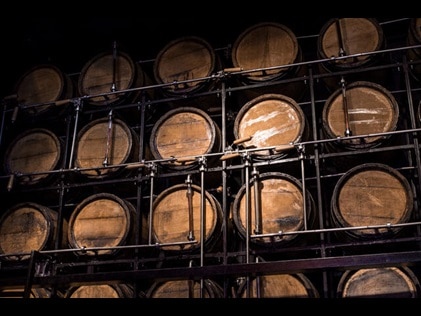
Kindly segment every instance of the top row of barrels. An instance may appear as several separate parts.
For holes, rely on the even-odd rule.
[[[231,58],[228,62],[219,56],[214,48],[205,39],[195,36],[189,36],[176,39],[168,43],[159,52],[154,61],[152,75],[148,73],[140,63],[135,62],[129,54],[119,50],[115,42],[112,49],[103,52],[95,56],[84,65],[76,79],[71,78],[55,65],[38,65],[28,70],[17,80],[14,90],[8,98],[16,98],[19,105],[24,106],[29,114],[42,114],[51,111],[51,104],[59,105],[68,102],[73,98],[83,98],[85,103],[95,106],[107,106],[130,102],[136,102],[144,90],[151,99],[157,89],[166,96],[183,96],[195,93],[205,89],[210,90],[219,74],[229,71],[240,86],[289,78],[302,77],[306,72],[306,66],[300,46],[295,35],[287,25],[271,22],[262,22],[254,25],[243,31],[237,38],[231,48]],[[371,54],[375,52],[382,52],[386,47],[386,41],[382,27],[375,18],[335,18],[328,21],[322,28],[317,40],[317,52],[319,60],[315,63],[319,73],[329,73],[370,66],[379,62],[382,54]],[[415,47],[407,50],[407,55],[410,60],[420,59],[421,49],[416,47],[421,41],[421,18],[411,18],[407,36],[407,44]],[[286,83],[276,91],[299,100],[303,89],[292,88]],[[327,77],[325,82],[330,91],[339,88],[338,80]],[[415,73],[421,74],[421,65],[413,67]]]

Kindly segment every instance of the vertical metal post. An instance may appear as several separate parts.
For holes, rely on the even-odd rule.
[[[35,274],[35,270],[36,258],[38,254],[38,252],[33,250],[31,253],[30,259],[28,265],[28,272],[25,286],[23,298],[28,299],[26,298],[30,298],[30,293],[31,291],[33,278]]]
[[[81,109],[82,103],[81,99],[76,99],[75,101],[74,99],[75,111],[75,122],[73,131],[73,135],[71,148],[70,152],[69,163],[68,168],[70,169],[72,168],[74,151],[75,149],[75,145],[77,134],[78,124],[79,118],[79,114]]]
[[[112,109],[109,111],[108,118],[107,135],[105,152],[105,156],[103,162],[103,166],[106,167],[108,166],[110,162],[109,160],[110,156],[110,152],[112,145],[112,140],[113,120],[113,111]]]
[[[137,185],[136,212],[136,218],[139,228],[136,232],[136,243],[138,244],[142,241],[141,237],[144,236],[142,221],[142,217],[141,208],[143,195],[141,190],[142,186],[141,179],[142,173],[140,169],[139,169],[137,176],[138,181]],[[145,103],[143,98],[140,106],[140,110],[141,116],[140,120],[139,141],[139,152],[138,161],[143,161],[144,143],[143,143],[145,124]],[[138,253],[140,249],[135,249],[136,253]]]
[[[113,43],[113,56],[112,73],[112,84],[110,90],[111,92],[115,92],[117,90],[116,86],[116,82],[117,60],[117,44],[115,40]]]
[[[336,28],[339,45],[339,56],[341,56],[341,57],[346,55],[346,52],[344,46],[344,42],[342,34],[342,31],[340,23],[340,19],[336,19],[335,22],[335,26]]]
[[[150,197],[149,214],[148,233],[148,244],[152,246],[152,233],[153,215],[153,206],[154,198],[153,200],[154,188],[154,180],[156,168],[156,164],[152,164],[149,166],[150,170]]]
[[[250,254],[249,256],[250,248],[250,242],[251,220],[251,207],[250,184],[250,177],[249,173],[250,163],[250,157],[249,153],[245,153],[243,157],[244,161],[245,175],[245,183],[246,187],[245,198],[245,216],[246,236],[245,240],[246,244],[246,264],[250,263]],[[249,298],[250,296],[250,278],[249,273],[246,277],[246,297]]]
[[[306,184],[305,174],[304,155],[304,147],[300,144],[298,147],[300,163],[301,165],[301,178],[302,186],[303,206],[303,216],[304,226],[304,230],[307,230],[307,203]]]
[[[206,200],[205,181],[206,157],[204,156],[199,159],[200,166],[201,182],[201,192],[200,215],[200,266],[203,267],[204,265],[204,246],[206,235],[205,237],[206,223]],[[204,295],[204,278],[202,277],[200,281],[200,293],[202,299]]]
[[[195,240],[194,231],[194,224],[193,220],[194,216],[193,212],[192,197],[193,193],[192,192],[192,182],[190,174],[188,174],[185,182],[187,185],[187,190],[186,195],[187,199],[188,211],[188,218],[189,230],[187,238],[190,242],[191,241]],[[200,241],[203,242],[203,240]]]
[[[228,249],[227,245],[229,241],[228,240],[228,224],[230,220],[230,215],[229,208],[227,200],[228,195],[227,192],[228,191],[227,184],[227,172],[226,168],[228,163],[224,160],[222,162],[222,199],[223,221],[222,231],[223,245],[223,263],[224,265],[228,264]],[[221,80],[221,138],[222,148],[225,149],[226,143],[226,84],[225,80]],[[224,297],[227,297],[227,293],[229,290],[229,281],[226,280],[224,283]]]
[[[261,298],[262,293],[261,292],[262,283],[261,281],[261,277],[259,274],[258,277],[257,275],[255,279],[256,281],[256,298]],[[259,262],[259,258],[257,256],[256,261],[257,264]]]
[[[344,117],[345,125],[345,133],[344,131],[345,136],[351,136],[352,134],[352,132],[350,128],[349,119],[349,115],[347,99],[346,92],[345,81],[343,77],[342,76],[341,81],[342,96],[343,104]]]
[[[258,173],[256,168],[254,166],[252,174],[253,178],[254,196],[255,216],[255,224],[254,233],[257,234],[261,234],[263,230],[262,227],[262,218],[261,201],[260,190],[259,188],[260,184],[258,180]]]

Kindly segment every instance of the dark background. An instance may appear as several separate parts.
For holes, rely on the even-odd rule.
[[[169,41],[185,36],[199,36],[208,41],[215,49],[229,47],[243,31],[259,22],[277,22],[289,27],[296,36],[307,60],[317,59],[317,36],[323,26],[332,17],[315,15],[308,17],[298,15],[275,12],[267,10],[266,14],[214,14],[215,10],[208,12],[204,10],[189,14],[159,14],[155,11],[141,15],[135,7],[127,7],[123,13],[119,10],[109,10],[105,13],[96,12],[92,13],[73,7],[74,14],[70,14],[65,7],[60,14],[54,13],[31,14],[26,9],[25,14],[21,12],[5,12],[1,24],[3,49],[1,65],[2,81],[0,89],[0,97],[13,94],[13,88],[20,76],[31,67],[44,63],[51,63],[60,67],[67,74],[78,74],[86,63],[98,53],[112,49],[114,41],[118,48],[130,54],[135,61],[152,63],[159,52]],[[389,38],[404,38],[408,28],[409,18],[395,17],[376,18],[382,25]]]

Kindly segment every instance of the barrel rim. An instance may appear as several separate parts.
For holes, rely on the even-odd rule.
[[[293,278],[299,281],[306,290],[307,294],[308,294],[307,298],[319,298],[320,296],[319,292],[316,287],[313,283],[304,273],[298,272],[296,273],[287,273],[267,274],[260,276],[255,276],[251,278],[250,282],[252,282],[258,278],[261,277],[265,278],[268,277],[277,277],[285,275],[285,276]],[[242,299],[243,295],[245,295],[244,291],[246,290],[246,286],[247,286],[246,282],[241,282],[237,291],[237,296]]]
[[[294,44],[293,56],[295,56],[294,61],[292,61],[291,67],[283,68],[279,68],[277,73],[271,75],[255,76],[251,73],[241,74],[240,77],[247,81],[253,82],[270,81],[275,79],[279,79],[287,75],[293,70],[297,71],[298,67],[294,67],[293,64],[294,63],[302,60],[302,56],[301,49],[296,36],[290,27],[281,23],[277,22],[265,21],[267,22],[259,22],[249,26],[239,34],[235,40],[231,50],[231,60],[235,68],[236,67],[243,68],[241,64],[238,61],[236,57],[237,50],[240,44],[244,39],[247,36],[256,29],[267,26],[270,26],[282,29],[289,35],[291,39]]]
[[[110,288],[117,294],[117,298],[132,298],[134,294],[134,290],[132,286],[130,284],[122,283],[108,283],[106,284],[86,284],[70,286],[66,291],[65,296],[65,298],[76,298],[72,296],[78,291],[84,288],[89,287],[94,287],[96,288],[105,286]]]
[[[68,85],[71,89],[71,80],[69,81],[68,75],[63,71],[61,67],[53,63],[39,63],[41,64],[36,64],[26,69],[23,73],[18,79],[15,84],[14,89],[17,93],[18,99],[20,104],[26,104],[19,100],[19,91],[23,83],[27,77],[36,71],[44,69],[50,69],[54,71],[58,76],[61,80],[62,84],[57,96],[58,98],[51,100],[47,100],[44,102],[55,101],[59,101],[61,96],[62,98],[70,97],[69,92],[65,89]]]
[[[184,106],[184,107],[173,108],[161,116],[154,124],[151,131],[151,135],[149,139],[149,148],[153,156],[156,160],[169,159],[178,157],[163,157],[157,148],[156,143],[157,132],[164,123],[175,115],[189,112],[197,114],[205,119],[210,130],[211,136],[210,143],[208,149],[202,154],[205,155],[210,154],[215,151],[219,151],[221,148],[221,132],[215,121],[203,110],[199,108],[191,107]],[[160,162],[160,165],[162,165],[172,169],[187,169],[195,166],[195,161],[191,162],[182,163],[172,162]]]
[[[201,36],[195,35],[186,35],[171,40],[161,48],[157,55],[153,64],[153,73],[155,80],[158,84],[167,84],[172,82],[165,82],[161,77],[159,73],[159,63],[167,52],[168,49],[180,43],[188,41],[196,42],[202,45],[208,50],[210,59],[210,64],[209,70],[204,77],[205,78],[212,75],[215,70],[217,70],[218,62],[218,58],[216,54],[214,49],[211,44],[208,40]],[[189,94],[203,90],[207,86],[209,85],[209,81],[200,81],[198,80],[195,84],[187,88],[178,90],[176,89],[171,89],[170,90],[171,86],[162,87],[162,90],[166,93],[170,95],[180,95]],[[192,79],[202,79],[200,78],[189,78]]]
[[[71,249],[79,249],[85,247],[84,245],[78,246],[78,241],[77,241],[72,228],[80,213],[86,206],[101,199],[104,200],[108,200],[118,203],[124,211],[127,219],[124,231],[124,235],[120,237],[119,242],[115,245],[113,247],[123,246],[129,243],[136,225],[133,222],[135,210],[134,205],[128,201],[112,193],[106,192],[100,192],[102,193],[93,194],[88,196],[78,203],[72,211],[69,218],[68,225],[69,229],[67,231],[67,240],[68,244]],[[105,250],[99,250],[98,255],[102,257],[116,255],[119,251],[118,247],[117,249]],[[75,251],[76,256],[77,255],[97,256],[95,251],[88,251],[80,253]]]
[[[309,131],[308,126],[307,118],[303,110],[296,100],[290,97],[283,94],[271,93],[266,93],[258,96],[248,101],[241,107],[236,116],[234,120],[233,127],[233,134],[236,139],[240,138],[245,137],[245,135],[240,137],[239,132],[239,128],[240,122],[244,116],[249,110],[263,101],[270,100],[277,100],[284,101],[290,104],[301,119],[301,123],[300,130],[298,134],[296,139],[292,140],[291,143],[295,143],[307,139]],[[264,159],[265,157],[268,159],[274,159],[284,157],[290,153],[291,149],[278,154],[272,153],[267,155],[263,155],[256,153],[252,154],[257,158]],[[245,148],[246,147],[253,145],[252,141],[248,141],[244,143]],[[279,145],[284,145],[282,144],[276,144]]]
[[[420,290],[420,285],[419,280],[413,271],[409,267],[405,266],[399,266],[391,266],[371,268],[370,267],[366,268],[352,269],[345,270],[341,276],[337,286],[337,297],[341,298],[346,297],[344,292],[345,288],[352,277],[359,273],[375,271],[376,270],[386,270],[394,272],[400,272],[406,277],[410,279],[415,290],[414,297],[418,297]]]
[[[421,32],[417,31],[417,23],[420,22],[421,22],[421,18],[416,18],[414,17],[410,19],[409,28],[409,35],[413,37],[412,38],[415,42],[421,43]],[[418,52],[419,50],[420,49],[416,50]]]
[[[211,248],[215,246],[220,237],[222,233],[222,221],[223,215],[222,208],[219,202],[213,194],[206,190],[203,190],[205,196],[205,200],[211,204],[212,209],[215,213],[215,222],[214,224],[207,233],[205,231],[205,238],[204,242],[201,241],[196,244],[186,245],[184,250],[180,250],[168,249],[168,247],[164,247],[164,250],[169,253],[174,252],[193,252],[200,249],[201,243],[206,248]],[[161,202],[165,198],[170,194],[174,192],[189,188],[190,185],[192,190],[200,194],[202,193],[201,186],[193,183],[192,184],[184,183],[179,183],[166,188],[160,192],[154,200],[152,206],[152,216],[154,216],[156,208]],[[155,241],[159,241],[159,238],[156,233],[155,227],[152,227],[152,236]],[[153,218],[151,219],[149,218],[151,223],[153,224]]]
[[[54,235],[57,229],[58,228],[54,225],[57,220],[58,216],[58,212],[51,208],[36,202],[28,201],[24,202],[20,202],[13,205],[9,207],[6,211],[1,214],[0,219],[0,225],[11,215],[16,211],[23,208],[30,208],[36,210],[46,219],[46,223],[47,231],[45,235],[47,237],[39,247],[39,248],[35,250],[42,250],[46,248],[50,244],[51,244],[55,237]],[[30,258],[30,255],[25,255],[19,260],[26,260]],[[5,253],[1,246],[0,242],[0,253]]]
[[[62,154],[63,147],[63,143],[55,132],[48,128],[38,127],[33,127],[20,132],[14,137],[8,145],[5,152],[5,156],[4,160],[3,167],[6,173],[11,174],[18,174],[22,173],[18,170],[12,170],[10,164],[10,156],[15,147],[23,138],[32,134],[44,134],[50,137],[56,145],[57,154],[52,165],[52,170],[44,170],[49,171],[56,170],[63,159],[63,152]],[[33,186],[44,183],[48,180],[52,179],[55,175],[46,173],[48,174],[40,174],[36,176],[34,180],[30,179],[26,181],[22,178],[19,183],[24,185]]]
[[[392,119],[390,131],[394,131],[397,129],[399,120],[399,105],[396,99],[392,93],[382,85],[374,82],[368,81],[360,80],[349,83],[346,87],[347,90],[354,89],[358,89],[359,87],[366,88],[379,91],[390,100],[390,103],[395,114]],[[343,93],[342,88],[338,88],[327,98],[324,104],[322,111],[322,122],[323,132],[329,137],[335,140],[338,136],[337,134],[336,136],[330,127],[328,120],[328,113],[331,107],[333,101],[337,98]],[[364,148],[372,148],[376,147],[381,146],[384,141],[391,138],[391,135],[385,135],[383,136],[379,136],[377,141],[369,142],[365,142],[361,144],[353,144],[348,141],[344,140],[340,142],[338,147],[353,149]]]
[[[131,98],[135,99],[140,93],[140,91],[135,92],[131,91],[125,93],[111,94],[112,99],[108,99],[106,95],[103,101],[97,101],[90,97],[91,96],[84,86],[84,81],[90,69],[95,63],[95,62],[108,56],[114,56],[114,52],[111,50],[105,50],[95,55],[88,60],[83,66],[78,77],[77,84],[77,90],[80,96],[84,96],[86,101],[88,105],[98,106],[111,105],[117,105],[126,100]],[[125,90],[136,87],[134,85],[142,85],[142,82],[138,82],[142,79],[140,68],[131,55],[131,54],[124,50],[120,50],[117,54],[117,58],[120,57],[127,61],[130,66],[130,69],[132,69],[132,75],[128,83],[128,87],[121,90]],[[112,91],[105,91],[98,94],[106,93]],[[111,87],[112,82],[110,82]]]
[[[357,175],[360,171],[375,170],[381,171],[389,175],[393,175],[401,183],[405,190],[407,197],[407,209],[399,222],[406,222],[411,218],[414,206],[413,203],[413,198],[414,194],[407,178],[402,173],[386,164],[382,163],[365,163],[353,167],[343,174],[338,180],[332,193],[331,206],[331,216],[333,222],[342,227],[354,227],[346,222],[339,210],[338,200],[339,198],[340,192],[346,182],[355,175]],[[369,239],[386,237],[386,236],[395,235],[401,231],[404,227],[397,227],[392,229],[389,229],[383,233],[379,232],[375,234],[366,234],[363,232],[359,232],[351,230],[349,231],[345,231],[346,236],[356,239],[360,239],[369,238]]]
[[[179,282],[188,282],[192,281],[195,287],[200,285],[199,281],[186,279],[185,280],[179,279],[181,280],[162,280],[153,282],[145,294],[147,298],[160,298],[160,296],[155,296],[157,291],[166,286]],[[223,298],[223,290],[221,286],[215,281],[211,279],[204,279],[203,285],[204,285],[205,294],[207,294],[209,298]]]
[[[246,228],[241,219],[240,210],[241,201],[245,198],[246,190],[246,183],[244,183],[237,192],[232,205],[233,221],[239,233],[241,238],[246,239]],[[299,179],[289,174],[281,172],[265,172],[259,175],[259,180],[274,179],[281,179],[286,180],[302,192],[303,192],[303,186]],[[251,239],[252,244],[263,246],[268,246],[286,244],[298,240],[298,235],[291,234],[293,235],[287,235],[282,237],[277,240],[272,240],[269,242],[262,241],[258,239]],[[306,219],[308,226],[314,225],[315,219],[315,203],[311,193],[307,188],[306,190],[306,203],[307,217]],[[252,188],[254,179],[250,179],[249,184]]]
[[[113,125],[116,124],[120,126],[124,131],[130,141],[128,143],[128,147],[124,156],[121,163],[130,162],[131,159],[136,159],[139,157],[135,157],[138,152],[139,140],[137,135],[133,130],[124,120],[117,117],[112,117]],[[105,117],[101,117],[89,122],[81,128],[77,134],[77,145],[75,146],[74,153],[75,156],[74,163],[76,167],[81,167],[80,158],[79,160],[78,154],[80,151],[79,146],[81,140],[88,131],[94,127],[99,124],[108,123],[109,118]],[[97,174],[91,174],[90,172],[96,171],[94,169],[85,172],[81,170],[80,174],[88,178],[101,179],[116,176],[120,173],[125,170],[124,166],[122,167],[110,168],[97,171]],[[96,168],[93,166],[89,166],[89,168]],[[102,166],[96,166],[101,168]]]
[[[319,33],[317,41],[317,53],[320,59],[329,59],[333,56],[327,56],[322,48],[323,46],[324,35],[329,27],[330,28],[337,20],[356,19],[361,20],[365,20],[371,23],[377,31],[379,42],[376,49],[374,51],[380,50],[384,47],[386,42],[383,29],[381,25],[376,18],[362,17],[345,17],[341,18],[332,18],[327,21],[322,27]],[[349,69],[358,68],[363,66],[367,66],[374,63],[377,59],[376,54],[370,55],[365,59],[358,62],[350,63],[337,63],[329,61],[326,63],[321,63],[322,69]]]

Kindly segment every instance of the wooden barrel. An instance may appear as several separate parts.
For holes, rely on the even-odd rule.
[[[345,76],[345,80],[347,83],[359,80],[364,80],[373,81],[383,85],[386,78],[384,70],[356,71],[381,64],[383,57],[381,53],[371,54],[379,51],[385,48],[386,44],[385,37],[381,26],[376,19],[370,18],[333,18],[326,22],[319,33],[317,45],[317,54],[320,59],[329,59],[349,55],[359,55],[354,57],[331,60],[318,64],[321,75],[344,71],[348,71]],[[341,76],[328,76],[323,78],[329,90],[333,91],[340,87]],[[349,72],[349,70],[357,70],[354,72]]]
[[[203,293],[201,293],[201,283],[196,280],[174,280],[158,282],[153,283],[146,294],[146,298],[224,298],[223,290],[219,284],[214,281],[210,279],[204,279],[203,286]]]
[[[233,132],[236,139],[247,139],[251,137],[250,141],[245,141],[241,146],[258,148],[265,147],[277,147],[288,144],[303,141],[308,138],[308,128],[306,122],[306,118],[301,108],[296,101],[289,97],[279,94],[264,94],[253,99],[242,106],[235,119],[234,123]],[[271,159],[284,156],[292,151],[289,150],[277,152],[273,150],[264,150],[252,152],[255,158],[267,159]]]
[[[139,137],[123,120],[116,118],[111,119],[104,117],[90,122],[81,128],[77,135],[77,142],[75,148],[75,166],[78,168],[84,168],[88,170],[81,170],[81,174],[88,178],[92,178],[101,179],[115,176],[126,170],[124,167],[106,168],[101,167],[123,164],[138,161],[139,149]]]
[[[18,104],[22,105],[25,109],[25,113],[31,116],[36,116],[40,115],[44,116],[49,115],[56,115],[61,114],[69,102],[62,101],[72,98],[75,93],[75,88],[73,82],[69,76],[61,70],[58,66],[50,64],[41,64],[33,67],[26,71],[18,80],[15,86]],[[56,104],[57,101],[61,101],[66,102],[63,104]]]
[[[295,35],[291,29],[284,25],[272,22],[264,22],[253,25],[246,29],[236,38],[231,51],[231,58],[233,66],[246,71],[237,77],[238,84],[247,85],[269,83],[269,85],[244,90],[244,93],[248,99],[254,98],[262,94],[269,93],[277,93],[284,94],[294,99],[299,100],[304,94],[305,90],[303,81],[299,80],[293,82],[278,84],[270,84],[271,82],[284,79],[293,79],[304,75],[306,68],[298,63],[302,62],[303,58],[300,46]],[[275,69],[251,71],[251,70],[271,67]]]
[[[170,110],[165,114],[154,124],[150,138],[150,149],[154,158],[158,160],[174,158],[193,157],[206,155],[221,151],[221,132],[218,126],[212,118],[204,111],[200,109],[191,107],[181,107]],[[174,169],[185,169],[197,166],[197,161],[192,160],[190,161],[175,161],[161,164],[165,166]],[[215,158],[210,156],[209,163],[215,162]]]
[[[19,175],[17,178],[19,184],[24,185],[37,185],[44,184],[48,181],[54,179],[54,174],[50,172],[58,169],[62,160],[63,143],[54,132],[45,128],[31,128],[21,133],[15,137],[7,147],[5,155],[4,167],[7,174],[14,174]]]
[[[396,130],[399,117],[399,106],[395,98],[392,93],[379,84],[365,81],[356,81],[346,86],[345,92],[346,100],[345,100],[342,89],[338,89],[329,96],[324,105],[322,114],[323,126],[323,131],[327,138],[345,137],[346,122],[349,121],[349,128],[352,136],[392,132]],[[328,143],[329,151],[335,150],[348,149],[352,150],[359,149],[366,149],[376,147],[380,145],[390,138],[390,134],[367,137],[356,138],[333,143]]]
[[[58,216],[57,212],[45,206],[32,202],[23,202],[14,205],[4,212],[0,219],[0,249],[2,254],[18,254],[15,256],[6,256],[5,258],[11,261],[26,260],[30,258],[31,251],[49,250],[54,249],[54,242],[57,241],[59,228],[58,221]],[[64,221],[60,230],[63,234],[61,245],[63,246],[67,243],[65,237],[67,233],[67,223]]]
[[[159,52],[155,59],[153,69],[155,80],[158,84],[163,84],[162,89],[163,93],[169,96],[181,96],[210,90],[214,82],[208,78],[218,71],[220,67],[219,59],[211,45],[208,41],[200,37],[194,36],[188,36],[175,39],[166,44]],[[165,84],[176,83],[172,85]]]
[[[357,270],[348,270],[344,272],[339,282],[337,289],[337,294],[338,298],[419,298],[420,288],[419,282],[415,274],[408,267],[380,267],[378,268],[365,268]]]
[[[354,167],[344,174],[338,181],[333,192],[331,202],[331,215],[334,226],[339,227],[354,227],[405,223],[410,219],[413,208],[413,195],[411,187],[407,179],[398,171],[392,168],[387,165],[375,163],[367,163]],[[393,236],[403,229],[400,227],[393,228],[386,227],[385,228],[354,230],[345,230],[345,236],[355,239],[367,239]]]
[[[421,45],[421,18],[411,18],[408,30],[407,39],[407,45],[410,46]],[[421,79],[421,62],[420,64],[421,56],[421,48],[411,48],[413,49],[408,49],[406,53],[409,61],[414,62],[410,67],[411,73],[419,82]]]
[[[121,283],[115,283],[110,284],[92,284],[86,285],[74,286],[68,289],[65,295],[65,298],[74,298],[79,299],[83,298],[106,299],[131,298],[135,298],[134,294],[134,290],[132,286],[127,284]]]
[[[257,276],[252,278],[249,283],[249,297],[247,297],[247,282],[243,279],[240,284],[237,294],[239,298],[319,298],[319,294],[313,283],[309,280],[307,276],[301,273],[294,274],[281,274]]]
[[[174,185],[161,192],[153,202],[152,225],[154,243],[165,244],[161,247],[164,251],[173,252],[177,251],[186,252],[193,252],[200,249],[202,242],[204,248],[208,250],[214,249],[220,239],[222,226],[222,209],[220,204],[214,196],[205,190],[203,198],[200,186],[193,184],[184,183]],[[204,210],[203,226],[204,240],[201,240],[201,202],[204,198]],[[182,242],[196,241],[196,243],[182,244]],[[174,243],[181,243],[177,245]]]
[[[135,208],[131,203],[113,194],[104,192],[104,193],[95,194],[88,197],[78,204],[72,212],[69,221],[68,238],[69,246],[73,249],[98,247],[111,248],[130,244],[133,240],[135,231],[137,226],[135,220]],[[99,256],[104,257],[108,255],[113,256],[119,252],[119,249],[100,249],[98,250],[75,252],[78,256]]]
[[[78,91],[80,96],[87,96],[86,101],[89,105],[100,106],[117,105],[126,102],[133,102],[141,95],[141,90],[134,89],[144,87],[150,84],[150,80],[139,64],[134,62],[132,58],[127,52],[121,51],[114,52],[110,51],[105,51],[91,58],[83,67],[78,79]],[[123,91],[119,93],[111,93],[119,91]]]
[[[276,172],[269,172],[258,175],[258,181],[256,182],[252,179],[249,184],[250,188],[250,215],[249,220],[250,226],[249,233],[255,235],[257,230],[261,234],[276,234],[281,232],[288,233],[302,231],[313,226],[315,217],[315,207],[313,199],[310,193],[306,190],[306,204],[304,204],[304,197],[302,184],[295,178],[287,174]],[[240,235],[244,240],[247,236],[246,205],[246,184],[243,185],[235,196],[233,204],[233,217],[234,223]],[[251,238],[251,243],[255,245],[262,246],[284,245],[298,240],[297,234],[288,234],[284,235],[265,237]]]
[[[30,290],[29,297],[30,299],[55,298],[52,294],[53,293],[52,289],[48,288],[36,287],[32,287]],[[0,290],[0,298],[23,298],[25,293],[24,294],[25,290],[24,288],[5,288]],[[57,293],[57,298],[62,298],[61,293]]]

